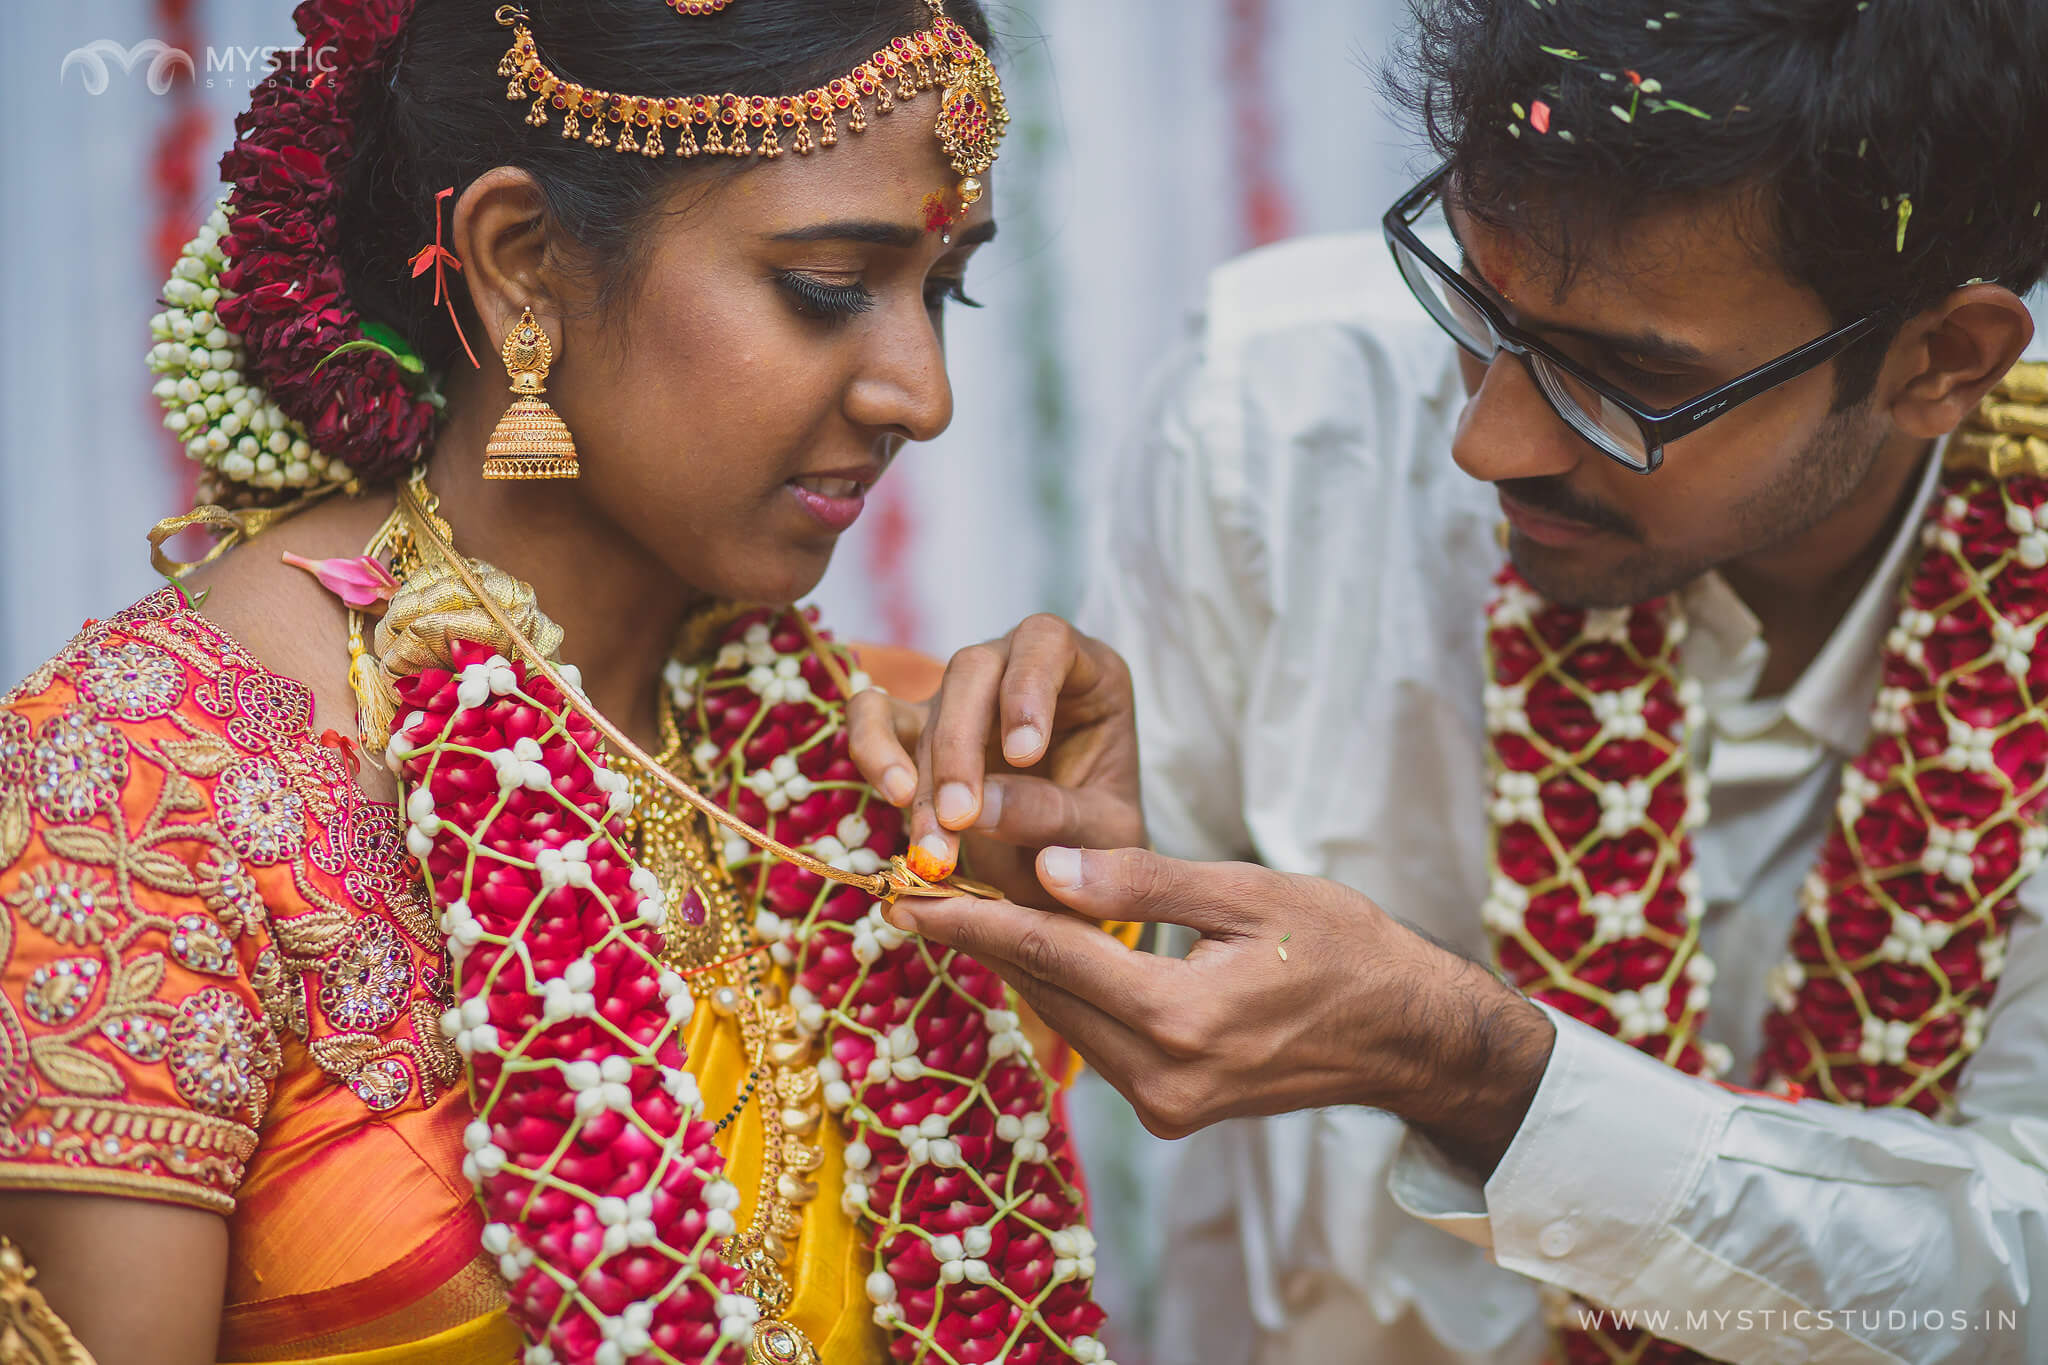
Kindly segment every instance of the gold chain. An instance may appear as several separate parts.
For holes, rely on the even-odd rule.
[[[714,1013],[735,1020],[750,1064],[748,1076],[730,1111],[716,1123],[721,1132],[759,1095],[763,1161],[753,1217],[747,1229],[726,1240],[721,1257],[743,1273],[743,1289],[761,1309],[749,1365],[816,1365],[818,1353],[802,1332],[782,1318],[794,1297],[784,1271],[803,1226],[803,1207],[819,1193],[813,1176],[825,1159],[814,1141],[823,1118],[822,1087],[813,1063],[814,1050],[778,985],[765,980],[762,945],[755,944],[733,877],[710,843],[711,826],[696,809],[652,783],[637,766],[630,770],[641,861],[661,882],[669,907],[666,959],[689,976],[715,973],[718,982],[709,1000]],[[659,763],[670,772],[683,761],[685,739],[667,686],[658,693]],[[703,909],[703,925],[690,925],[682,912],[693,893]]]

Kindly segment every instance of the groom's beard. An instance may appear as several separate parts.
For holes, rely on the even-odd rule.
[[[1535,590],[1556,603],[1585,607],[1624,607],[1673,593],[1722,564],[1774,548],[1818,525],[1850,498],[1875,467],[1883,444],[1866,404],[1834,415],[1819,430],[1803,452],[1766,486],[1724,510],[1675,519],[1684,529],[1682,543],[1656,543],[1625,513],[1580,495],[1559,477],[1505,480],[1496,485],[1512,499],[1534,509],[1611,533],[1592,546],[1556,549],[1513,535],[1510,544],[1514,565]],[[1659,475],[1642,476],[1653,486]]]

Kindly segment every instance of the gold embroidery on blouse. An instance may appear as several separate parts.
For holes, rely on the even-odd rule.
[[[0,1116],[16,1116],[35,1100],[37,1078],[60,1094],[104,1099],[124,1090],[118,1071],[78,1043],[94,1033],[137,1062],[164,1063],[181,1095],[215,1106],[240,1095],[259,1118],[277,1068],[277,1033],[309,1038],[313,998],[344,1041],[309,1048],[322,1068],[379,1111],[413,1097],[430,1106],[460,1073],[459,1061],[440,1034],[440,972],[416,959],[410,943],[438,956],[434,919],[415,891],[395,812],[351,797],[352,782],[338,755],[320,747],[309,732],[310,692],[269,672],[166,592],[73,639],[30,696],[65,676],[77,686],[77,699],[36,728],[15,712],[0,710],[0,870],[17,859],[39,833],[53,862],[27,871],[5,898],[24,924],[68,947],[97,947],[101,959],[75,958],[34,985],[28,1006],[46,1032],[30,1043],[10,1002],[0,999]],[[273,942],[247,967],[262,1019],[222,991],[205,1007],[150,998],[162,978],[163,952],[129,963],[143,934],[161,934],[169,956],[191,971],[232,981],[244,968],[235,943],[267,930]],[[256,868],[283,865],[308,913],[273,917],[258,886]],[[150,766],[163,775],[154,809],[133,829],[117,805],[133,774]],[[155,915],[135,903],[136,885],[197,904]],[[126,736],[110,720],[167,722],[178,735]],[[234,740],[178,708],[188,696]],[[339,879],[353,901],[340,899],[317,882],[320,871]],[[382,1037],[373,1030],[409,1026],[415,1037]],[[199,782],[216,783],[211,805]],[[50,820],[36,830],[32,808]]]

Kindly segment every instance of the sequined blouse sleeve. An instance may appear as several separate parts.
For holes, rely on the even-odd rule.
[[[274,766],[231,740],[237,707],[207,690],[212,683],[140,620],[90,629],[0,705],[0,1187],[132,1196],[228,1212],[257,1138],[282,1057],[276,1019],[290,1008],[265,909],[262,883],[286,870],[300,821]]]

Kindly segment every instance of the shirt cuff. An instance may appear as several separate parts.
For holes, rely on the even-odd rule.
[[[1531,1108],[1491,1179],[1482,1186],[1412,1129],[1405,1136],[1388,1179],[1389,1194],[1403,1210],[1463,1240],[1490,1249],[1499,1265],[1603,1302],[1612,1302],[1627,1283],[1639,1279],[1661,1236],[1703,1174],[1739,1101],[1736,1096],[1691,1077],[1545,1005],[1556,1026],[1556,1041]]]
[[[1405,1129],[1387,1180],[1389,1195],[1404,1212],[1456,1237],[1490,1252],[1493,1248],[1493,1235],[1482,1184],[1467,1171],[1449,1160],[1433,1142],[1413,1128]]]
[[[1553,1051],[1530,1112],[1484,1190],[1497,1261],[1503,1266],[1573,1290],[1598,1302],[1612,1302],[1631,1281],[1639,1281],[1676,1214],[1699,1182],[1740,1102],[1735,1095],[1681,1072],[1556,1010],[1549,1010],[1558,1029]]]

